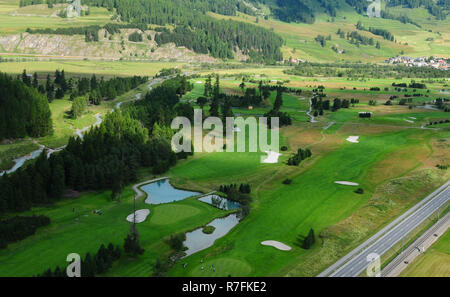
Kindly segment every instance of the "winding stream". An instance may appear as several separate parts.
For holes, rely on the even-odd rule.
[[[14,165],[11,169],[0,172],[0,176],[2,176],[6,173],[7,175],[16,171],[20,168],[29,160],[35,159],[39,157],[42,152],[47,148],[47,157],[50,157],[52,153],[59,152],[67,146],[63,146],[55,149],[48,148],[40,144],[40,148],[24,156],[14,159]],[[83,134],[87,131],[92,127],[96,127],[100,125],[103,120],[100,114],[95,114],[96,122],[92,125],[90,125],[81,129],[76,129],[75,133],[79,138],[83,139]],[[151,91],[154,85],[163,81],[169,78],[157,78],[150,81],[147,85],[148,89]],[[142,93],[137,93],[135,99],[130,101],[136,101],[142,99]],[[119,110],[125,101],[123,101],[116,104],[116,106]]]
[[[15,163],[13,167],[11,169],[0,172],[0,176],[3,176],[5,173],[8,174],[12,173],[16,171],[24,165],[27,161],[32,160],[38,158],[45,149],[47,150],[47,158],[49,158],[53,153],[58,152],[65,148],[66,146],[61,147],[54,149],[48,148],[40,144],[40,148],[24,156],[14,159],[13,162]]]
[[[90,125],[85,127],[81,129],[76,130],[75,134],[80,138],[82,139],[83,138],[83,134],[92,127],[96,127],[100,125],[102,122],[103,121],[100,114],[96,114],[95,117],[98,120],[92,125]]]
[[[309,100],[310,106],[310,108],[308,112],[307,111],[307,115],[311,118],[310,122],[312,123],[316,123],[318,121],[316,121],[314,116],[312,115],[311,115],[313,107],[312,106],[312,96]]]

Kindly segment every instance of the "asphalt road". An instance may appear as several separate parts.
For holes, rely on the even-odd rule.
[[[369,254],[375,253],[381,256],[408,235],[412,231],[428,218],[441,207],[450,200],[450,180],[447,183],[438,189],[423,200],[369,239],[319,275],[319,277],[355,277],[360,275],[367,267],[369,263],[367,260]]]

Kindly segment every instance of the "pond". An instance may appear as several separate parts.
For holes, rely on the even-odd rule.
[[[183,244],[187,248],[185,257],[189,256],[197,252],[205,249],[212,246],[216,240],[224,236],[234,227],[239,223],[239,219],[237,214],[232,214],[226,217],[213,220],[208,226],[212,226],[216,228],[212,234],[207,234],[203,233],[203,227],[199,228],[194,231],[186,233],[186,239]]]
[[[223,198],[217,195],[208,195],[197,199],[203,202],[211,205],[217,208],[224,210],[232,210],[241,208],[241,205],[237,202],[232,201],[225,198]]]
[[[234,213],[225,217],[216,219],[209,223],[208,226],[213,226],[215,229],[213,233],[209,234],[205,234],[203,231],[203,226],[191,232],[186,233],[186,239],[183,244],[187,248],[185,257],[212,246],[216,240],[224,236],[234,227],[239,223],[239,219],[238,214]],[[142,186],[141,190],[147,193],[148,197],[145,202],[148,204],[163,204],[183,200],[190,197],[201,195],[201,193],[190,191],[176,189],[170,184],[169,179],[164,179]],[[201,201],[209,204],[222,210],[233,210],[241,208],[241,204],[216,195],[207,195],[198,199]]]
[[[170,184],[169,179],[165,179],[159,181],[142,186],[141,188],[148,196],[145,202],[148,204],[153,204],[153,205],[169,203],[177,201],[183,200],[190,197],[200,195],[201,193],[189,191],[181,190],[175,188]]]

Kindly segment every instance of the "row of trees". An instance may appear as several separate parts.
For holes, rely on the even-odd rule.
[[[437,69],[430,67],[410,67],[402,65],[379,65],[367,63],[354,63],[350,62],[340,63],[320,63],[306,62],[299,64],[293,68],[288,69],[284,71],[286,74],[304,76],[313,77],[317,76],[336,77],[361,78],[395,78],[399,79],[406,78],[422,78],[426,79],[439,78],[450,78],[450,72]]]
[[[246,194],[250,194],[251,192],[251,188],[249,184],[240,184],[238,188],[237,184],[231,184],[229,185],[220,185],[219,190],[219,191],[228,195],[231,191],[237,191],[240,193]]]
[[[326,110],[330,110],[334,112],[342,108],[349,108],[351,104],[355,104],[359,103],[359,99],[344,99],[342,100],[338,98],[335,98],[332,105],[330,105],[330,100],[323,100],[324,95],[320,94],[316,94],[311,100],[313,110],[315,111],[314,116],[321,115],[323,115],[323,111]]]
[[[386,40],[393,41],[391,42],[395,41],[395,38],[393,34],[387,30],[378,28],[369,27],[368,29],[364,27],[361,21],[358,21],[356,25],[356,27],[358,30],[367,31],[379,36],[383,37]]]
[[[33,5],[43,4],[44,2],[44,0],[20,0],[19,5],[21,7]]]
[[[0,221],[0,249],[6,248],[8,244],[19,241],[25,238],[34,234],[39,227],[50,225],[50,220],[48,217],[40,215],[42,216],[17,216],[5,219]]]
[[[240,85],[240,87],[243,93],[243,96],[235,95],[219,94],[219,102],[222,102],[222,107],[224,106],[223,102],[234,107],[238,106],[243,107],[256,106],[260,106],[263,104],[268,104],[267,100],[270,96],[272,87],[267,85],[263,85],[263,81],[259,81],[259,84],[257,88],[251,88],[253,87],[246,88],[245,80],[244,79]],[[202,107],[208,102],[209,98],[214,97],[214,95],[211,77],[209,75],[205,83],[204,97],[199,97],[196,102]],[[216,84],[214,88],[215,90],[217,86],[217,77],[216,79]]]
[[[51,28],[27,28],[26,32],[30,34],[40,34],[63,35],[67,35],[71,36],[76,35],[85,35],[85,42],[95,42],[99,41],[99,31],[104,28],[108,33],[112,35],[118,33],[120,33],[120,29],[124,29],[137,28],[143,31],[147,30],[148,25],[140,23],[121,24],[113,23],[108,23],[102,26],[98,25],[94,25],[75,27],[62,27],[53,29]]]
[[[102,76],[99,80],[94,74],[90,78],[86,77],[74,78],[74,77],[67,79],[64,70],[56,70],[53,77],[48,74],[47,75],[45,83],[40,83],[36,72],[31,76],[24,70],[21,76],[19,77],[27,86],[35,88],[42,94],[46,94],[48,101],[50,102],[54,100],[63,98],[66,94],[70,94],[70,99],[73,100],[77,97],[82,96],[86,96],[86,99],[92,104],[100,105],[102,100],[112,100],[130,90],[135,88],[148,80],[148,77],[132,76],[134,77],[116,77],[106,80]]]
[[[52,126],[51,113],[48,103],[47,98],[38,92],[38,90],[32,86],[30,77],[25,74],[26,78],[25,83],[17,79],[15,79],[3,73],[0,73],[0,140],[7,138],[22,138],[26,136],[37,137],[45,136],[51,134],[53,130]]]

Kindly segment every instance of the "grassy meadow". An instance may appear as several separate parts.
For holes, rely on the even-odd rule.
[[[9,34],[22,33],[28,28],[51,28],[70,27],[94,25],[101,25],[109,22],[112,15],[107,9],[103,8],[91,7],[89,15],[73,19],[69,18],[63,18],[51,15],[58,12],[62,7],[59,5],[55,5],[53,9],[49,9],[46,4],[19,8],[19,0],[5,0],[0,3],[0,35],[5,35]]]
[[[13,62],[2,62],[0,65],[0,71],[13,74],[21,74],[25,68],[29,74],[36,72],[39,74],[54,73],[55,69],[65,70],[67,74],[73,73],[79,75],[83,75],[90,76],[95,73],[98,76],[110,77],[119,76],[132,76],[136,75],[141,76],[154,76],[163,68],[181,67],[184,63],[158,62],[148,62],[138,61],[134,62],[126,61],[96,61],[82,60],[78,61],[74,60],[55,60],[51,61],[35,61]]]

